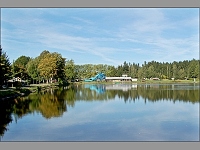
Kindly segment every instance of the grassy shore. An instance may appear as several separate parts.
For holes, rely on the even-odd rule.
[[[50,88],[58,88],[58,84],[32,84],[30,85],[25,87],[17,88],[9,88],[0,90],[0,100],[3,99],[15,98],[19,96],[25,96],[31,93],[43,90]],[[140,81],[142,80],[132,82],[128,81],[114,82],[104,82],[106,81],[100,82],[95,81],[91,82],[73,82],[69,84],[117,84],[121,83],[128,84],[163,84],[174,84],[179,83],[183,84],[194,83],[199,84],[199,80],[196,80],[195,82],[192,80],[170,80],[164,79],[162,80],[150,80]]]
[[[196,80],[195,82],[192,80],[170,80],[164,79],[162,80],[149,80],[141,81],[143,80],[134,81],[130,82],[132,81],[122,81],[116,82],[118,81],[114,82],[111,81],[107,82],[106,81],[100,82],[102,81],[98,82],[97,81],[87,82],[82,81],[84,82],[74,82],[74,84],[115,84],[119,83],[134,84],[134,83],[141,84],[168,84],[181,83],[185,84],[192,83],[197,83],[198,85],[199,81],[200,80]]]
[[[17,94],[18,94],[18,93],[12,90],[6,90],[8,89],[4,90],[0,90],[0,98],[5,97],[11,96]]]
[[[199,83],[199,80],[194,82],[193,80],[170,80],[164,79],[162,80],[151,80],[141,81],[137,81],[137,83],[155,83],[166,84],[169,83],[167,84],[180,83]]]
[[[4,89],[1,89],[0,92],[0,100],[16,98],[16,97],[29,95],[31,93],[43,90],[50,88],[56,88],[58,87],[57,84],[31,84],[31,85],[23,87],[17,87],[19,88],[13,87],[8,88]]]
[[[32,92],[28,89],[3,89],[5,90],[0,90],[0,100],[11,99],[16,98],[20,96],[25,96],[31,93]]]

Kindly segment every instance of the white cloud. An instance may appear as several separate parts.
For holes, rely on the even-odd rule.
[[[180,21],[174,22],[170,22],[168,18],[165,18],[164,14],[162,13],[161,9],[147,9],[143,10],[138,10],[137,15],[141,18],[129,24],[124,27],[122,27],[117,37],[123,41],[132,42],[130,43],[136,44],[142,49],[142,53],[144,53],[150,57],[150,58],[155,60],[158,61],[172,61],[175,59],[181,59],[181,57],[185,57],[182,59],[191,59],[192,57],[196,58],[199,50],[198,33],[194,33],[192,36],[188,35],[188,37],[183,36],[182,38],[180,34],[179,33],[179,37],[175,37],[171,36],[170,38],[166,37],[165,36],[164,31],[166,31],[170,34],[175,33],[177,28],[178,29],[186,25],[190,27],[196,25],[196,27],[198,26],[197,19],[196,17],[192,19],[192,23],[188,23],[191,21],[189,20]],[[146,46],[142,48],[145,44]]]
[[[81,22],[81,23],[85,23],[89,25],[94,25],[94,22],[87,19],[85,19],[77,17],[72,17],[72,19],[74,19]]]
[[[114,64],[116,65],[125,60],[130,58],[127,57],[123,58],[121,56],[126,53],[131,53],[137,55],[137,59],[144,60],[148,58],[152,60],[161,61],[171,61],[178,58],[191,59],[191,57],[197,58],[199,47],[198,33],[194,33],[198,25],[198,17],[189,18],[184,20],[179,20],[171,22],[169,18],[166,18],[165,13],[162,9],[155,9],[151,8],[149,9],[125,9],[118,16],[123,17],[122,20],[127,21],[116,25],[112,22],[119,23],[121,21],[113,19],[114,12],[120,12],[119,9],[108,9],[108,13],[105,9],[99,9],[102,11],[98,15],[103,14],[106,16],[101,16],[101,21],[111,19],[107,24],[102,22],[102,27],[97,20],[93,21],[92,18],[82,17],[72,13],[68,16],[65,15],[65,9],[22,9],[21,13],[21,17],[16,14],[13,14],[14,17],[8,17],[9,15],[3,11],[2,16],[2,40],[3,42],[10,40],[21,42],[25,42],[24,47],[28,44],[34,46],[38,45],[38,46],[50,48],[78,53],[84,53],[91,57],[96,56],[108,63]],[[187,29],[194,29],[192,35],[185,36],[181,37],[180,33],[177,32],[176,37],[171,36],[171,33],[176,33],[176,30],[180,31],[181,26]],[[44,14],[48,14],[51,17],[55,17],[65,18],[64,20],[57,22],[44,17]],[[115,25],[109,28],[104,28],[104,25]],[[86,10],[79,10],[79,15],[83,12],[86,13]],[[67,20],[67,17],[70,19],[76,22],[71,22]],[[8,28],[5,24],[12,26],[12,29]],[[168,37],[164,36],[166,32],[170,35]],[[125,19],[126,15],[131,19]],[[99,11],[93,11],[97,13]]]

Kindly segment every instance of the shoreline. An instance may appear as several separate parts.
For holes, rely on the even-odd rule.
[[[102,81],[96,82],[98,81],[84,82],[85,81],[79,82],[74,82],[71,84],[116,84],[120,83],[121,85],[121,83],[132,84],[174,84],[178,83],[185,84],[198,84],[200,83],[199,81],[195,81],[195,82],[191,80],[174,80],[176,81],[168,80],[148,80],[144,81],[118,81],[114,82],[108,81],[109,82],[104,81],[100,82]]]
[[[0,100],[5,100],[14,99],[20,97],[28,96],[29,94],[44,90],[51,88],[57,88],[58,86],[50,84],[34,84],[24,87],[22,87],[18,89],[16,87],[14,88],[1,89],[0,92]]]
[[[13,88],[4,89],[0,90],[0,100],[5,100],[14,99],[20,97],[27,96],[31,93],[33,93],[44,90],[51,88],[58,88],[60,87],[56,84],[32,84],[26,87],[23,87],[19,89]],[[111,82],[102,81],[98,82],[97,81],[89,82],[71,82],[70,85],[74,85],[89,84],[142,84],[140,85],[147,84],[200,84],[200,82],[199,81],[195,81],[195,82],[191,80],[174,80],[176,81],[168,80],[161,80],[157,81],[147,80],[145,81],[129,81]]]

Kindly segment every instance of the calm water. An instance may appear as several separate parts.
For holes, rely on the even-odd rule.
[[[12,102],[1,102],[1,118],[0,129],[1,141],[199,141],[199,84],[153,84],[149,85],[129,84],[116,84],[112,85],[92,84],[74,86],[67,89],[50,90],[36,94],[32,94],[27,97],[16,100]]]

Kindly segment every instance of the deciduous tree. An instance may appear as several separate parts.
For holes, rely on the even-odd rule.
[[[15,77],[19,77],[24,80],[27,80],[29,77],[27,70],[27,65],[30,59],[30,57],[26,56],[21,56],[12,64],[12,68],[13,76]]]
[[[0,72],[1,70],[0,75],[0,88],[2,88],[2,85],[6,84],[7,80],[11,78],[12,73],[11,70],[11,64],[7,55],[6,52],[2,52],[0,59],[1,60],[0,63],[0,69],[1,67]]]

